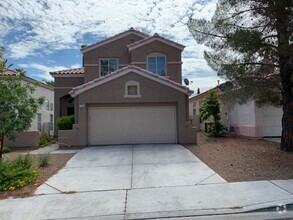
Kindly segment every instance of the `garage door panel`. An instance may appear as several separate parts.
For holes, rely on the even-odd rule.
[[[282,128],[282,122],[281,124],[282,117],[282,113],[283,113],[281,108],[279,108],[272,106],[263,106],[262,109],[262,114],[263,136],[267,137],[272,136],[281,136]]]
[[[151,107],[93,107],[89,108],[89,141],[91,145],[110,144],[120,144],[143,143],[177,143],[176,114],[176,108],[173,106],[153,106]]]

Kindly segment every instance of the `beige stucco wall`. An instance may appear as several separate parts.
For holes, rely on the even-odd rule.
[[[27,132],[22,132],[17,134],[15,140],[10,141],[7,137],[4,137],[4,145],[11,147],[24,148],[32,148],[39,147],[39,132],[37,131],[25,131]]]
[[[181,71],[182,73],[181,64],[181,50],[178,49],[158,41],[154,41],[150,43],[149,43],[131,51],[131,62],[137,65],[136,63],[139,62],[144,62],[144,64],[140,64],[142,68],[146,69],[147,67],[147,56],[151,54],[152,53],[161,53],[165,55],[166,57],[167,65],[166,74],[170,80],[177,82],[181,84],[182,80]]]
[[[173,105],[177,107],[178,141],[180,143],[196,143],[196,130],[191,128],[191,125],[188,121],[188,111],[186,101],[187,95],[179,91],[134,73],[130,73],[116,79],[89,90],[79,95],[79,103],[78,124],[74,129],[75,136],[79,139],[74,141],[80,145],[88,145],[88,135],[87,133],[88,127],[87,115],[89,106],[119,106],[148,105]],[[124,98],[125,92],[125,83],[130,80],[134,80],[140,83],[141,98]],[[63,130],[59,135],[63,134]],[[69,143],[71,145],[75,144]],[[78,132],[78,135],[75,133]]]
[[[100,57],[101,58],[118,58],[119,60],[119,68],[121,68],[130,64],[130,54],[128,51],[127,45],[142,39],[142,38],[134,34],[131,34],[124,37],[105,45],[92,50],[87,52],[83,54],[84,58],[84,66],[86,74],[85,75],[85,82],[87,82],[99,77],[99,66],[98,66]]]
[[[118,40],[84,53],[84,66],[86,74],[85,75],[85,83],[99,77],[99,58],[119,58],[119,68],[122,68],[130,64],[136,65],[142,68],[147,69],[147,56],[152,53],[161,53],[166,55],[167,61],[167,74],[168,78],[172,80],[181,84],[182,79],[181,72],[182,72],[181,65],[182,67],[181,58],[181,50],[175,48],[161,42],[155,41],[148,44],[142,46],[134,50],[129,53],[127,47],[131,42],[135,42],[143,38],[141,38],[133,34],[132,34]]]
[[[54,135],[57,136],[58,136],[58,131],[56,123],[56,119],[61,115],[61,109],[60,100],[63,96],[68,95],[72,88],[83,84],[84,82],[84,78],[82,77],[65,77],[63,78],[57,77],[55,78],[54,97],[54,101],[55,105],[54,110]]]

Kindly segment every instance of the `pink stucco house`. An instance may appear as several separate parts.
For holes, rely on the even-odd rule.
[[[221,101],[221,97],[220,100],[221,122],[227,129],[232,134],[248,137],[256,138],[271,137],[280,137],[282,130],[282,124],[281,124],[283,112],[281,107],[271,106],[273,105],[267,105],[259,106],[255,100],[252,100],[246,103],[242,104],[235,103],[233,102],[229,103]],[[189,99],[189,112],[190,116],[194,119],[193,124],[199,129],[197,130],[207,131],[208,124],[211,123],[209,120],[201,120],[199,110],[201,105],[210,90],[216,91],[219,95],[220,98],[224,91],[221,90],[221,86],[219,85],[205,92],[195,96]]]
[[[156,34],[151,36],[132,28],[124,32],[92,45],[82,48],[83,60],[83,68],[64,70],[50,73],[55,79],[55,117],[74,114],[75,118],[75,123],[72,130],[64,130],[54,133],[66,144],[72,146],[123,144],[158,143],[196,143],[196,131],[188,121],[188,97],[194,92],[182,85],[182,65],[181,56],[184,46]]]

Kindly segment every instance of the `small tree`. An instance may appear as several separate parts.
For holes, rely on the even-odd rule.
[[[217,93],[214,91],[210,91],[206,98],[205,98],[203,103],[200,108],[200,117],[204,120],[210,119],[212,122],[212,124],[208,127],[208,131],[209,135],[215,137],[219,137],[224,135],[224,126],[221,124],[220,119],[221,119],[220,112],[220,102],[219,104]]]
[[[4,76],[3,71],[5,66],[1,60],[0,71],[0,134],[0,139],[1,143],[0,154],[0,160],[2,157],[2,153],[4,138],[4,134],[10,140],[15,139],[16,133],[24,131],[28,129],[37,111],[44,101],[44,98],[34,98],[30,95],[35,91],[35,86],[29,83],[25,84],[21,82],[21,81],[24,76],[24,72],[20,70],[16,70],[19,74],[15,76]]]

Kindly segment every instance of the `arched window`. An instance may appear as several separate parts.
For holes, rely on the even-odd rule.
[[[166,56],[164,54],[160,53],[152,53],[147,56],[147,67],[148,71],[153,72],[155,74],[162,76],[166,76]]]

